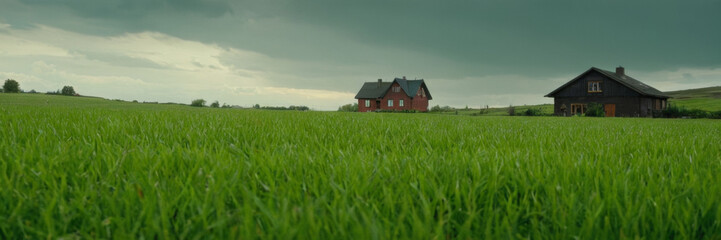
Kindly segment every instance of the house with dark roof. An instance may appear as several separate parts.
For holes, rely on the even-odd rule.
[[[382,110],[399,111],[407,110],[428,111],[429,102],[432,98],[423,79],[413,80],[408,80],[404,77],[402,78],[396,78],[390,82],[383,82],[381,78],[376,82],[365,82],[355,97],[358,101],[359,112],[366,112]]]
[[[648,85],[625,74],[625,68],[619,67],[613,72],[593,67],[578,76],[545,96],[554,98],[554,114],[561,116],[570,116],[580,114],[584,114],[590,103],[595,103],[602,104],[606,117],[613,117],[618,116],[625,117],[643,117],[652,116],[653,111],[658,111],[666,109],[669,96],[658,90]]]

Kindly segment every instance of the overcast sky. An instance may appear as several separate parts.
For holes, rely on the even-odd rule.
[[[364,82],[405,76],[410,79],[423,78],[434,98],[430,104],[475,107],[551,103],[552,99],[543,96],[591,67],[613,70],[620,65],[625,66],[627,74],[663,91],[721,85],[721,1],[631,0],[588,1],[494,0],[479,1],[331,0],[239,0],[0,0],[0,79],[16,79],[24,90],[51,91],[71,84],[80,94],[115,99],[188,103],[197,98],[244,106],[256,104],[277,106],[304,105],[320,110],[332,110],[343,104],[356,102],[354,96]]]

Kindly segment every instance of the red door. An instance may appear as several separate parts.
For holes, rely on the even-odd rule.
[[[605,117],[615,117],[615,104],[604,104],[605,112]]]

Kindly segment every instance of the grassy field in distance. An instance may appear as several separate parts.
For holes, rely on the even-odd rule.
[[[277,111],[200,108],[169,104],[143,104],[88,98],[22,94],[0,94],[0,239],[39,238],[311,238],[315,239],[386,238],[435,239],[491,238],[496,239],[529,238],[569,239],[610,238],[684,239],[721,237],[721,184],[717,184],[721,170],[721,121],[705,119],[582,118],[542,117],[472,117],[435,114],[397,114]]]
[[[486,116],[509,116],[509,107],[491,107],[487,108],[480,109],[476,108],[467,108],[469,109],[461,108],[448,111],[435,112],[431,112],[431,114],[456,115],[456,110],[458,115]],[[530,108],[539,109],[542,114],[547,115],[553,115],[553,104],[541,104],[539,105],[528,105],[514,106],[516,114],[521,114]]]
[[[672,97],[669,101],[670,104],[675,104],[679,106],[682,106],[688,109],[699,109],[707,111],[721,111],[721,86],[717,87],[713,87],[667,92],[665,93]]]

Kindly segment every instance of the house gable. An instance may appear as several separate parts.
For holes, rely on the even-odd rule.
[[[433,100],[432,99],[423,79],[415,80],[407,80],[399,78],[395,78],[393,82],[398,82],[404,91],[408,96],[408,97],[413,98],[416,96],[419,89],[423,89],[424,92],[425,90],[425,95],[427,96],[429,100]]]
[[[420,85],[417,89],[419,90],[416,90],[416,96],[418,91],[423,91],[425,93],[425,97],[429,98],[428,99],[428,100],[432,100],[432,97],[426,86],[425,82],[421,81],[420,84]]]

